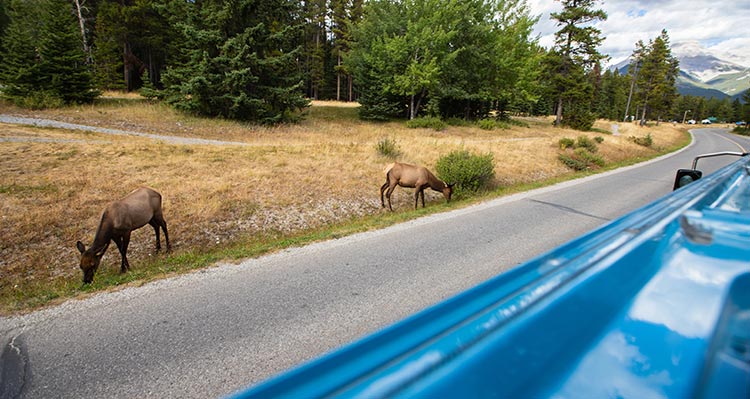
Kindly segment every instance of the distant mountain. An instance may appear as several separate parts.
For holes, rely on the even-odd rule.
[[[747,71],[748,67],[742,66],[732,62],[720,59],[696,42],[693,41],[674,44],[671,48],[673,55],[677,57],[680,63],[680,69],[687,74],[694,77],[703,82],[706,82],[722,75],[739,73]]]
[[[750,88],[750,68],[730,61],[723,60],[702,47],[696,42],[675,43],[671,48],[673,55],[678,58],[680,70],[677,83],[678,92],[683,95],[700,96],[708,98],[712,97],[722,99],[728,97],[737,98]],[[622,74],[627,73],[629,60],[625,60],[609,68],[618,71]]]

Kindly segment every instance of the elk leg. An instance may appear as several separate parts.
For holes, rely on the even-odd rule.
[[[420,195],[421,199],[422,207],[425,208],[425,203],[424,194],[425,188],[422,188],[420,191]]]
[[[121,238],[122,242],[120,249],[122,257],[121,273],[126,273],[129,268],[129,263],[127,259],[127,251],[130,239],[131,231],[127,231]]]
[[[386,181],[381,187],[380,190],[381,207],[384,208],[385,208],[384,197],[383,199],[384,193],[384,192],[389,185],[389,182],[387,178]]]
[[[161,224],[161,226],[163,230],[167,248],[166,251],[167,253],[171,252],[171,245],[170,245],[166,221],[162,218],[160,218]]]
[[[160,242],[160,225],[157,221],[156,218],[152,218],[149,222],[149,226],[150,225],[154,228],[156,241],[156,245],[155,247],[157,252],[160,251],[161,247]]]
[[[396,186],[396,184],[391,184],[388,189],[386,193],[387,201],[388,199],[388,204],[390,211],[393,211],[391,201],[391,195],[394,190]]]

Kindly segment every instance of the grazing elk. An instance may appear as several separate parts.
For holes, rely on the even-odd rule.
[[[428,187],[435,191],[441,192],[449,203],[450,202],[454,184],[448,184],[437,178],[426,168],[409,164],[395,162],[386,166],[385,170],[386,176],[386,180],[380,189],[381,206],[385,208],[383,193],[387,189],[385,194],[388,200],[388,208],[393,211],[391,204],[391,194],[397,185],[402,187],[411,188],[415,188],[414,199],[415,209],[418,209],[418,200],[420,196],[423,208],[425,207],[424,196],[424,190]]]
[[[132,231],[149,224],[154,228],[156,239],[156,250],[161,250],[159,228],[163,229],[168,253],[171,249],[168,236],[167,227],[162,211],[162,198],[160,194],[152,189],[146,187],[142,187],[135,190],[120,200],[114,201],[108,204],[103,213],[92,244],[88,249],[79,240],[76,245],[81,254],[80,267],[83,272],[83,280],[85,284],[91,283],[101,260],[111,241],[115,242],[121,255],[121,273],[125,273],[129,268],[127,257],[127,251]]]

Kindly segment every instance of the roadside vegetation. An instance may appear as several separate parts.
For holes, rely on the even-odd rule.
[[[231,262],[288,247],[386,226],[433,212],[440,212],[482,200],[570,179],[592,171],[576,172],[558,160],[563,137],[575,137],[577,143],[596,143],[596,156],[605,161],[600,171],[654,157],[688,144],[689,137],[682,128],[667,124],[645,127],[619,123],[619,136],[610,135],[611,122],[596,122],[593,133],[552,127],[552,117],[518,118],[500,128],[484,129],[479,123],[449,124],[437,131],[429,127],[410,129],[404,121],[374,123],[359,120],[356,104],[315,101],[300,124],[273,127],[187,116],[164,105],[135,96],[107,93],[93,104],[32,111],[18,108],[7,103],[0,104],[0,113],[158,134],[244,142],[244,146],[173,145],[138,137],[0,124],[0,315],[21,312],[114,287],[140,284],[174,274],[209,267],[220,261]],[[75,241],[91,242],[105,203],[123,196],[140,185],[147,185],[162,193],[173,253],[154,253],[153,230],[147,227],[133,232],[129,254],[131,273],[119,274],[119,255],[113,244],[106,254],[92,286],[82,286]],[[393,195],[395,214],[381,210],[377,190],[384,180],[383,167],[394,160],[424,165],[436,172],[439,159],[466,151],[494,164],[494,176],[482,188],[446,205],[439,193],[426,191],[427,209],[412,210],[412,190],[397,188]],[[648,137],[652,139],[652,146],[637,145],[631,137]]]

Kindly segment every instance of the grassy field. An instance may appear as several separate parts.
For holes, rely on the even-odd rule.
[[[190,117],[134,96],[108,95],[94,105],[43,111],[27,111],[0,103],[0,113],[158,134],[244,142],[245,146],[173,145],[138,137],[0,124],[0,315],[21,312],[114,287],[144,283],[165,276],[211,266],[216,261],[231,261],[258,255],[281,248],[382,227],[431,212],[442,211],[481,200],[578,176],[558,160],[560,137],[603,137],[598,153],[607,161],[606,169],[657,156],[687,144],[689,137],[682,128],[667,124],[645,127],[619,123],[619,136],[609,134],[612,122],[598,122],[593,133],[553,128],[549,118],[522,118],[523,126],[488,131],[471,126],[450,126],[442,131],[406,128],[404,122],[374,123],[359,121],[355,104],[315,102],[301,124],[275,127],[261,127],[237,122]],[[395,214],[381,210],[378,189],[384,180],[383,167],[394,159],[381,155],[375,147],[386,138],[395,142],[399,149],[398,160],[433,167],[439,157],[457,149],[494,154],[496,177],[493,191],[445,205],[440,193],[427,192],[427,210],[411,210],[411,190],[397,189],[393,196]],[[129,253],[131,273],[119,275],[119,252],[111,245],[91,286],[82,286],[75,241],[91,244],[104,205],[145,184],[162,193],[173,253],[154,253],[153,229],[145,228],[133,232]],[[628,137],[644,137],[650,133],[654,145],[648,148],[634,143]]]

